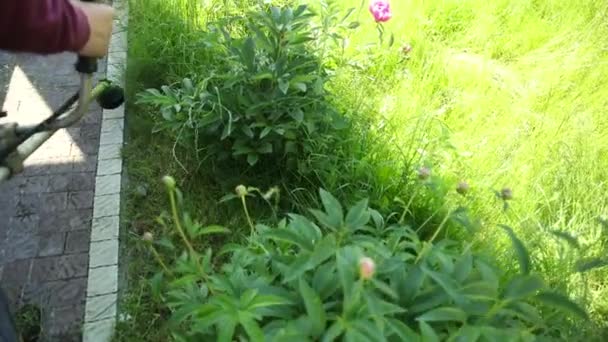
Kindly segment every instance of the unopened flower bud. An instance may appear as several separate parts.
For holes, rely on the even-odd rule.
[[[402,54],[407,55],[410,51],[411,53],[412,47],[410,44],[406,44],[402,46],[401,50]]]
[[[430,177],[431,173],[431,171],[429,168],[425,167],[421,167],[418,171],[418,178],[421,180],[426,180]]]
[[[359,269],[360,277],[365,280],[371,279],[373,276],[375,272],[375,264],[373,260],[371,258],[367,257],[362,257],[359,262]]]
[[[460,181],[456,189],[456,190],[459,194],[463,195],[467,194],[470,188],[469,184],[466,182],[462,181],[461,183]]]
[[[154,237],[152,233],[150,232],[145,232],[142,237],[143,240],[147,242],[152,242],[154,239]]]
[[[167,175],[162,178],[163,183],[169,188],[174,190],[176,183],[174,178],[170,176]]]
[[[509,188],[503,188],[501,191],[501,198],[504,200],[510,200],[513,198],[513,194],[511,189]]]
[[[240,197],[243,197],[247,195],[248,193],[247,188],[243,185],[238,185],[235,189],[236,194]]]

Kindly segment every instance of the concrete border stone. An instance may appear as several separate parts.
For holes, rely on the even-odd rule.
[[[118,296],[119,249],[121,194],[123,163],[120,152],[124,139],[124,123],[125,109],[124,105],[112,110],[103,110],[102,115],[97,172],[95,182],[95,194],[93,206],[93,218],[90,241],[87,292],[83,333],[83,342],[108,342],[112,340],[116,323]],[[117,13],[107,61],[106,77],[124,87],[124,72],[126,67],[127,47],[128,0],[114,0],[113,5]]]

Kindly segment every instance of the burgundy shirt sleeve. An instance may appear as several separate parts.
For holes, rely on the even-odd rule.
[[[14,51],[48,54],[69,51],[75,52],[81,50],[89,39],[90,29],[86,15],[67,0],[0,0],[0,49]]]

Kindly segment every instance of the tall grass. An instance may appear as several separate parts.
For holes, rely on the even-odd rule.
[[[603,324],[607,320],[606,271],[596,269],[585,276],[573,272],[575,261],[582,257],[604,257],[606,236],[596,219],[608,212],[608,118],[606,112],[608,104],[608,3],[602,0],[566,1],[499,0],[495,1],[471,0],[416,1],[405,0],[392,3],[395,17],[386,25],[386,31],[395,34],[395,46],[379,48],[385,56],[395,54],[402,44],[409,43],[413,48],[406,63],[397,65],[385,57],[375,61],[383,66],[375,69],[364,86],[359,85],[354,92],[351,81],[357,76],[349,75],[341,86],[341,96],[361,98],[370,89],[382,89],[383,95],[366,98],[365,102],[389,122],[394,143],[410,153],[423,148],[435,171],[453,182],[465,179],[473,188],[472,210],[484,222],[483,239],[490,242],[481,247],[497,252],[506,267],[511,265],[508,243],[495,227],[498,222],[512,225],[532,248],[538,270],[546,274],[552,283],[586,298],[595,319]],[[368,23],[352,38],[350,54],[355,58],[359,53],[356,48],[377,39],[372,19],[363,11],[361,20]],[[511,187],[516,195],[509,211],[504,214],[492,191],[503,187]],[[579,238],[584,249],[577,252],[551,234],[549,230],[565,231]],[[359,6],[362,2],[343,0],[343,6]]]

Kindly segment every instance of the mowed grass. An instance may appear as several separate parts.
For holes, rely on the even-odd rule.
[[[359,149],[357,158],[374,160],[371,169],[376,175],[368,196],[378,198],[384,187],[394,192],[401,183],[389,181],[397,169],[427,164],[453,188],[461,180],[471,184],[471,193],[464,199],[453,192],[445,198],[449,204],[467,204],[473,216],[482,220],[482,229],[475,238],[477,248],[496,254],[506,269],[517,270],[511,245],[496,224],[510,224],[530,249],[536,271],[541,272],[554,287],[566,290],[588,306],[595,326],[580,325],[577,335],[601,340],[608,320],[607,273],[602,268],[583,274],[573,272],[577,259],[606,256],[606,235],[596,218],[608,214],[608,120],[605,116],[608,106],[608,3],[602,0],[563,1],[495,0],[401,0],[392,2],[394,18],[385,25],[384,44],[378,47],[378,34],[365,0],[337,0],[343,8],[356,7],[355,15],[362,24],[350,37],[344,57],[354,63],[366,64],[365,69],[344,69],[330,86],[341,106],[370,117],[370,145]],[[152,127],[145,112],[131,101],[129,109],[129,144],[125,152],[130,182],[127,216],[130,250],[128,288],[122,310],[133,317],[120,325],[118,340],[167,341],[163,312],[149,296],[147,279],[156,269],[150,255],[137,242],[142,231],[159,229],[154,220],[168,204],[159,182],[164,173],[174,175],[183,189],[186,208],[206,223],[221,223],[233,228],[241,226],[238,208],[216,203],[227,189],[211,179],[183,170],[174,156],[187,163],[179,149],[173,152],[172,142],[151,134]],[[143,89],[157,86],[205,71],[205,48],[196,34],[208,19],[240,13],[254,1],[145,0],[131,2],[128,81],[130,98]],[[510,186],[515,196],[506,212],[493,191]],[[550,230],[565,231],[579,238],[580,250],[555,237]],[[405,59],[400,47],[406,44],[413,46]],[[387,45],[391,33],[395,36],[392,48]],[[322,178],[329,187],[341,185]],[[142,198],[139,185],[148,186]],[[377,160],[391,160],[389,168]],[[402,198],[413,195],[404,190]]]
[[[384,47],[378,47],[375,72],[362,77],[355,72],[344,76],[337,86],[342,96],[360,96],[379,114],[394,143],[407,153],[424,153],[421,163],[428,163],[435,172],[454,184],[461,180],[470,183],[472,190],[470,206],[474,215],[483,221],[480,247],[496,252],[506,267],[516,265],[509,242],[496,225],[500,223],[512,225],[531,250],[535,269],[543,273],[554,286],[561,287],[588,304],[593,318],[603,325],[608,318],[608,273],[603,270],[591,271],[583,276],[574,272],[574,263],[582,257],[606,257],[606,231],[598,222],[598,217],[608,214],[608,22],[608,2],[601,0],[566,1],[558,0],[443,0],[431,1],[404,0],[391,2],[394,16],[385,26]],[[379,40],[372,18],[363,7],[359,19],[364,25],[350,39],[350,57],[356,59],[362,45]],[[515,195],[509,209],[505,213],[493,190],[510,187]],[[580,240],[581,251],[572,248],[549,231],[566,231]],[[396,58],[403,44],[410,44],[412,48],[405,63]],[[362,6],[359,0],[343,0],[344,7]],[[390,49],[386,43],[391,32],[395,42]]]

